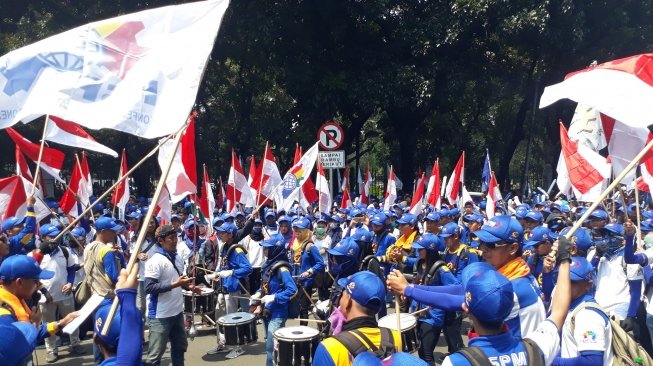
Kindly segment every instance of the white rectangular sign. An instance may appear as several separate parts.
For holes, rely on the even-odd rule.
[[[324,169],[336,169],[345,168],[345,155],[344,150],[337,150],[333,151],[319,151],[319,158],[322,164]]]

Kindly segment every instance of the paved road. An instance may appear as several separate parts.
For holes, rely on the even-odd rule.
[[[263,333],[263,325],[258,325],[259,338],[257,343],[245,346],[246,353],[243,355],[233,360],[225,359],[225,353],[217,355],[206,355],[206,351],[214,347],[216,343],[215,328],[205,329],[198,329],[198,336],[192,341],[189,340],[189,346],[186,356],[186,365],[211,365],[218,364],[224,366],[239,366],[243,365],[252,366],[264,365],[266,357],[265,350],[265,344],[262,337]],[[82,345],[88,354],[81,356],[68,356],[67,346],[59,347],[59,360],[51,365],[79,366],[84,365],[93,365],[92,348],[92,339],[82,340]],[[38,358],[38,365],[47,365],[45,359],[46,353],[44,347],[40,346],[35,353]],[[436,352],[436,360],[447,351],[444,337],[441,336]],[[169,347],[162,361],[162,365],[170,365]],[[297,320],[288,320],[287,326],[299,325]],[[463,322],[463,332],[465,334],[469,323]],[[147,349],[147,345],[144,345],[144,353]],[[467,341],[466,335],[462,338]],[[88,334],[90,338],[91,334],[90,331]]]

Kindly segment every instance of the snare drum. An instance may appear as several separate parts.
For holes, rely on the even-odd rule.
[[[419,347],[420,342],[417,333],[417,320],[415,316],[407,313],[400,313],[400,320],[402,344],[402,351],[407,352],[411,352],[417,350]],[[396,330],[397,326],[397,319],[395,314],[391,314],[381,318],[378,322],[378,326]]]
[[[194,295],[195,305],[193,311],[193,295],[191,291],[181,290],[184,297],[184,313],[196,313],[201,314],[206,313],[210,313],[214,312],[216,300],[215,293],[214,289],[205,287],[200,287],[203,293]]]
[[[318,330],[305,326],[295,326],[277,329],[273,334],[274,338],[274,364],[277,366],[310,366],[313,360],[313,356],[319,343],[319,334]]]
[[[222,316],[217,320],[218,328],[220,333],[224,334],[225,338],[225,345],[230,346],[242,345],[258,341],[257,340],[256,321],[255,315],[244,312],[237,312]]]

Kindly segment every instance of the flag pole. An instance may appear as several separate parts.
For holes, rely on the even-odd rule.
[[[160,195],[163,190],[166,181],[174,161],[175,155],[177,151],[184,133],[189,124],[188,119],[177,133],[175,137],[173,150],[167,163],[167,165],[160,178],[155,192],[150,205],[156,206]],[[113,300],[112,306],[108,314],[101,332],[102,336],[107,334],[119,304],[119,300],[117,296]],[[147,230],[140,230],[134,249],[134,253],[138,253],[145,238]],[[148,223],[153,219],[155,209],[151,206],[148,210],[145,218],[143,222]],[[133,266],[137,257],[136,255],[132,255],[127,266],[127,272],[131,272]]]
[[[602,200],[616,188],[624,178],[653,147],[653,139],[647,143],[647,144],[612,182],[601,194],[578,220],[574,224],[568,233],[564,234],[566,239],[571,238],[576,231],[580,228],[585,220],[588,219],[592,212],[601,204]],[[556,241],[549,256],[551,258],[555,259],[557,252],[557,241]]]
[[[47,128],[49,119],[49,114],[47,114],[45,118],[45,119],[42,136],[36,168],[34,178],[34,184],[32,187],[31,191],[30,196],[34,195],[34,194],[36,187],[40,174],[40,164],[41,164],[44,147],[45,141],[45,137],[47,132]]]
[[[77,153],[74,153],[77,167],[79,169],[80,175],[83,173],[79,159]],[[76,193],[74,191],[73,193],[77,201],[83,206],[81,207],[85,206],[79,199]],[[90,221],[95,222],[94,216],[92,214],[90,217]],[[67,189],[70,189],[68,185]],[[89,206],[87,205],[86,205],[87,207]]]
[[[637,233],[637,244],[640,245],[642,240],[641,235],[641,222],[640,209],[639,190],[637,186],[637,172],[635,171],[634,189],[636,205],[636,209],[637,227],[638,228]]]
[[[104,198],[124,180],[130,175],[139,167],[149,158],[155,154],[162,145],[175,135],[170,135],[160,140],[158,144],[127,172],[124,176],[119,179],[100,196],[93,202],[91,202],[87,208],[74,220],[66,227],[62,230],[60,234],[55,237],[55,241],[61,238],[65,233],[71,229],[98,203]],[[186,125],[184,125],[175,133],[178,133],[185,129]]]
[[[121,159],[119,166],[118,179],[119,181],[121,177],[120,176],[122,169],[122,156],[124,156],[125,152],[126,149],[124,147],[122,152]],[[117,207],[112,201],[112,217],[115,217],[115,212]]]

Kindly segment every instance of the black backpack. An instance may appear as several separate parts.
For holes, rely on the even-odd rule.
[[[356,329],[341,332],[333,337],[343,344],[348,351],[354,358],[360,353],[369,351],[375,355],[378,359],[385,359],[397,351],[394,342],[394,338],[392,332],[389,328],[379,327],[381,335],[381,340],[380,347],[376,347],[360,330]]]
[[[491,366],[493,365],[480,347],[473,346],[469,347],[463,348],[456,353],[463,355],[472,366]],[[530,339],[526,338],[522,340],[522,342],[527,354],[527,366],[545,366],[541,351],[535,342]]]

